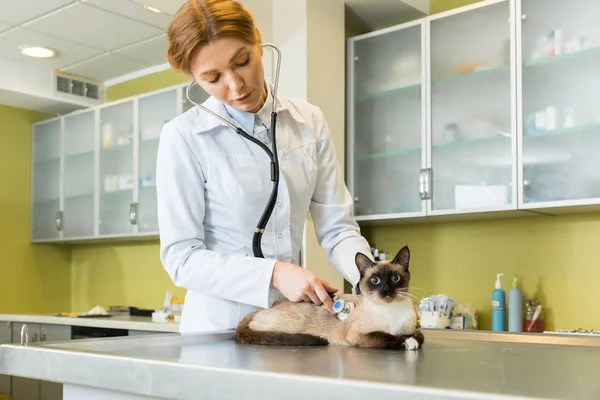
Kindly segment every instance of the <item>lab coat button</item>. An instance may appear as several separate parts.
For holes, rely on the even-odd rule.
[[[283,235],[282,234],[278,234],[278,238],[281,239],[283,238]]]
[[[280,207],[282,207],[282,203],[281,202],[277,202],[277,206]]]

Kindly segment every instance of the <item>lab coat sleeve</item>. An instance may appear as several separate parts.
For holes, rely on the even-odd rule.
[[[347,281],[355,287],[361,277],[355,262],[355,256],[359,251],[373,259],[369,245],[365,238],[361,235],[359,226],[351,215],[352,203],[352,198],[344,182],[343,174],[338,161],[328,125],[321,111],[317,108],[316,112],[315,123],[317,138],[317,154],[318,162],[316,186],[311,201],[310,210],[318,242],[327,252],[329,260],[338,270]]]
[[[233,301],[265,308],[271,307],[276,296],[270,286],[273,270],[276,260],[262,259],[239,254],[230,254],[207,249],[204,240],[205,236],[203,222],[205,214],[205,180],[200,163],[179,131],[168,123],[162,131],[158,149],[156,174],[158,219],[160,239],[160,258],[165,269],[176,286]]]

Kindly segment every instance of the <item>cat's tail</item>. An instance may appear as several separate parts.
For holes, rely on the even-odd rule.
[[[325,339],[314,335],[298,333],[299,334],[293,334],[270,331],[260,331],[252,330],[249,325],[255,313],[250,313],[242,319],[236,328],[236,342],[242,344],[269,345],[294,346],[310,346],[327,345],[328,341]]]

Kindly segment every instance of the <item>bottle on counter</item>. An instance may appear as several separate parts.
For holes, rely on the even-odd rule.
[[[508,293],[508,328],[509,332],[523,332],[523,303],[522,294],[518,286],[518,277],[515,275],[511,289]]]
[[[500,276],[504,275],[501,273],[497,275],[497,279],[495,283],[495,288],[492,293],[492,331],[506,331],[506,294],[501,285]]]

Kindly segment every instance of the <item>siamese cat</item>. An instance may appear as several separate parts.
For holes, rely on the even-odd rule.
[[[418,349],[424,342],[424,336],[420,330],[416,309],[408,293],[410,278],[409,267],[410,253],[406,246],[400,250],[392,261],[381,261],[374,264],[365,254],[357,253],[354,259],[360,273],[359,287],[361,295],[342,294],[338,298],[354,303],[354,308],[345,320],[340,320],[323,306],[309,303],[278,302],[268,309],[262,309],[248,314],[241,320],[236,329],[236,342],[246,344],[307,346],[332,344],[359,347],[387,349],[412,350]]]

